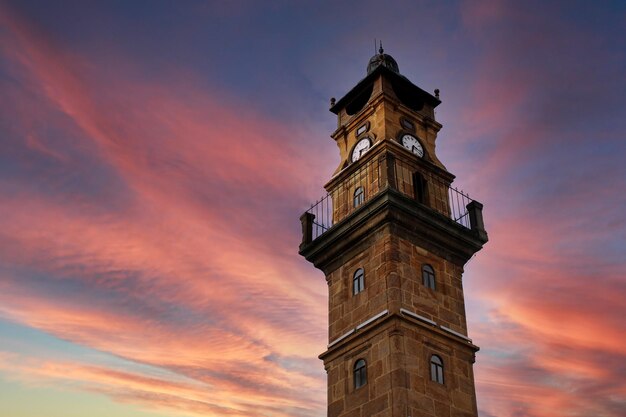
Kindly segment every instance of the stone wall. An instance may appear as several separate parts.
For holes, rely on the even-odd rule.
[[[474,350],[458,340],[451,341],[449,337],[393,315],[368,332],[352,339],[325,361],[328,377],[328,417],[477,417],[473,378]],[[430,356],[437,354],[444,362],[444,385],[430,380]],[[354,387],[353,366],[360,358],[367,362],[367,384],[359,388]]]
[[[463,268],[412,243],[408,239],[399,238],[399,263],[397,269],[400,277],[401,293],[401,304],[403,308],[425,317],[462,334],[467,336],[467,330],[462,281]],[[435,275],[435,289],[430,289],[423,284],[422,273],[422,267],[426,263],[434,269]]]
[[[472,367],[475,347],[458,337],[447,333],[438,328],[402,315],[401,308],[411,311],[462,334],[467,335],[461,277],[463,268],[416,245],[401,233],[387,226],[379,229],[350,250],[342,254],[341,266],[328,275],[329,293],[329,343],[334,341],[382,311],[389,310],[388,314],[371,325],[343,339],[322,356],[328,373],[328,391],[329,417],[416,417],[421,416],[444,417],[476,417],[476,408]],[[430,358],[434,353],[444,361],[444,385],[439,384],[430,380]],[[367,385],[358,389],[354,387],[353,368],[358,359],[366,359],[368,380]],[[436,289],[432,290],[422,284],[421,266],[426,263],[432,266],[436,275]],[[365,270],[365,290],[355,295],[352,291],[353,274],[359,267]]]
[[[383,310],[396,311],[403,308],[423,316],[464,335],[467,334],[462,278],[463,268],[410,242],[407,238],[402,238],[390,233],[389,227],[384,227],[373,234],[363,244],[344,254],[341,266],[327,276],[329,288],[329,342],[333,341]],[[422,279],[422,267],[426,263],[434,269],[436,286],[434,290],[426,287]],[[353,294],[353,276],[360,267],[364,270],[365,290],[357,294]]]
[[[327,277],[329,288],[329,342],[331,342],[370,318],[384,310],[389,309],[386,277],[397,269],[397,262],[393,262],[393,257],[397,255],[397,250],[392,249],[392,237],[386,228],[377,232],[364,244],[350,252],[346,253],[341,266]],[[353,277],[358,268],[363,268],[364,272],[365,290],[357,294],[353,294]]]

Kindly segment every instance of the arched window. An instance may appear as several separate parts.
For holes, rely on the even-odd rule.
[[[354,208],[355,208],[361,205],[364,201],[364,191],[363,187],[357,187],[354,193],[354,198],[353,202],[354,204]]]
[[[444,371],[443,362],[440,357],[436,355],[432,355],[430,361],[431,376],[431,380],[440,384],[444,384]]]
[[[430,265],[426,264],[422,266],[422,271],[423,285],[429,288],[434,290],[435,288],[435,274],[433,269]]]
[[[366,360],[360,359],[355,362],[354,369],[354,388],[357,389],[367,384]]]
[[[355,295],[359,293],[364,290],[364,271],[361,267],[355,271],[353,278],[353,294]]]

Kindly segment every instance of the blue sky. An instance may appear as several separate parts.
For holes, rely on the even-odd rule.
[[[327,291],[322,274],[297,255],[301,213],[318,198],[340,159],[330,136],[337,122],[328,110],[330,97],[341,97],[363,77],[377,38],[398,62],[401,73],[428,92],[440,88],[438,157],[457,178],[455,184],[483,203],[490,243],[467,265],[464,277],[469,335],[481,348],[475,368],[480,416],[622,416],[626,411],[625,297],[626,207],[626,7],[622,2],[486,1],[309,2],[305,1],[71,2],[1,1],[0,5],[0,402],[10,416],[126,415],[165,416],[322,416],[326,414],[324,369],[317,357],[327,344]]]

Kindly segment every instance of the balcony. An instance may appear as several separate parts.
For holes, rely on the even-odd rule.
[[[418,203],[421,208],[432,211],[465,229],[475,231],[478,235],[486,237],[482,217],[482,204],[473,200],[464,192],[452,187],[446,180],[452,176],[437,175],[432,169],[423,169],[424,162],[397,156],[389,152],[381,152],[376,155],[372,155],[357,166],[347,168],[330,181],[327,187],[328,193],[313,204],[301,217],[303,237],[302,244],[307,245],[326,233],[342,221],[366,206],[368,201],[388,190],[399,193]]]

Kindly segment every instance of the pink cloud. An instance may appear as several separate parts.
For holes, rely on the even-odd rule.
[[[198,88],[190,81],[139,85],[123,72],[106,85],[96,85],[84,75],[94,70],[80,57],[68,54],[26,22],[7,12],[1,22],[12,41],[0,43],[3,55],[10,58],[31,90],[39,92],[38,118],[61,110],[73,124],[72,135],[87,143],[78,147],[95,162],[113,170],[130,192],[127,205],[108,212],[70,188],[60,190],[66,201],[24,189],[2,198],[1,259],[7,267],[19,268],[30,277],[3,274],[0,316],[69,341],[131,360],[171,371],[190,380],[192,386],[91,367],[40,363],[6,371],[37,378],[70,379],[81,389],[98,390],[123,401],[211,415],[249,415],[259,409],[272,409],[276,415],[292,415],[288,410],[302,408],[301,415],[312,415],[322,407],[323,389],[322,367],[315,373],[305,367],[324,348],[324,279],[304,268],[293,255],[296,233],[280,228],[272,213],[262,213],[269,200],[300,197],[310,159],[291,144],[292,130]],[[24,148],[60,162],[68,172],[82,163],[30,133]],[[57,294],[62,288],[82,287],[81,295],[71,300]],[[274,227],[272,235],[259,235],[257,225],[266,222]],[[16,120],[17,129],[30,130],[28,120]],[[55,127],[68,129],[66,122]],[[296,212],[293,229],[298,229]]]
[[[465,158],[460,164],[469,177],[463,176],[485,206],[485,220],[491,241],[471,265],[472,293],[465,294],[489,314],[479,321],[469,312],[470,334],[483,349],[478,355],[476,370],[479,407],[484,415],[497,417],[622,416],[625,408],[626,351],[621,342],[626,332],[623,276],[626,272],[619,252],[624,248],[622,213],[624,200],[615,190],[624,188],[623,164],[616,155],[608,123],[593,105],[585,107],[579,96],[593,97],[601,95],[610,102],[615,88],[610,79],[599,79],[592,63],[609,62],[606,47],[589,48],[599,40],[583,26],[574,27],[570,17],[555,20],[553,10],[536,13],[528,3],[497,1],[476,5],[468,1],[462,8],[462,18],[477,44],[477,64],[467,88],[472,97],[462,113],[465,140],[458,150],[460,154],[478,144],[477,158]],[[586,45],[585,62],[580,61],[579,45]]]
[[[108,70],[106,84],[87,58],[69,53],[32,25],[3,9],[0,49],[32,96],[12,95],[15,130],[23,134],[26,163],[35,154],[62,166],[70,176],[88,176],[112,184],[114,175],[124,189],[110,196],[125,201],[113,210],[105,210],[84,191],[67,184],[64,176],[53,197],[28,188],[13,190],[11,181],[0,182],[0,190],[12,190],[0,196],[0,260],[6,268],[0,281],[0,316],[88,347],[168,371],[176,376],[160,377],[77,363],[57,363],[39,358],[0,361],[2,371],[28,381],[67,382],[74,388],[101,392],[116,399],[158,409],[183,410],[196,415],[252,415],[261,409],[292,416],[284,410],[300,407],[307,416],[323,412],[323,371],[315,356],[323,350],[326,310],[323,277],[295,257],[298,229],[296,206],[311,186],[310,171],[319,171],[312,157],[296,145],[299,130],[294,126],[266,119],[219,91],[207,91],[195,74],[177,74],[152,82],[141,81],[128,57],[118,56],[118,67]],[[578,213],[590,209],[588,201],[611,201],[611,187],[594,187],[606,177],[584,178],[577,183],[584,192],[531,196],[545,172],[521,172],[542,154],[551,126],[526,116],[539,88],[535,77],[506,58],[507,42],[496,42],[495,48],[486,50],[469,90],[476,105],[462,114],[467,142],[495,131],[503,135],[497,140],[485,140],[480,167],[471,172],[479,200],[485,202],[490,243],[477,259],[479,294],[473,294],[491,314],[485,323],[473,324],[474,337],[483,347],[476,370],[480,406],[487,413],[501,417],[514,416],[619,415],[610,399],[624,397],[624,376],[618,363],[625,353],[619,337],[626,332],[620,313],[624,311],[620,266],[602,268],[603,276],[590,275],[584,266],[598,264],[574,242],[607,240],[611,227],[580,227]],[[466,7],[463,19],[476,36],[483,36],[482,27],[511,12],[502,1]],[[32,119],[47,121],[68,136],[57,142],[38,134]],[[598,204],[592,217],[613,219],[615,208]],[[69,298],[53,292],[81,285],[81,297]],[[507,188],[503,176],[522,173],[517,189]],[[528,36],[520,46],[530,49],[537,36]],[[285,215],[293,213],[293,225],[287,226]],[[12,275],[10,268],[21,269],[22,275]],[[48,180],[43,173],[32,182]]]
[[[279,399],[252,393],[246,397],[238,396],[213,384],[182,378],[174,379],[170,376],[160,375],[147,375],[75,362],[40,360],[12,355],[4,355],[0,359],[0,369],[27,384],[37,384],[48,383],[105,394],[124,402],[131,402],[150,409],[155,409],[167,412],[174,410],[190,415],[217,416],[225,415],[244,416],[261,410],[274,412],[278,416],[290,416],[287,410],[301,406],[300,402],[284,398]]]
[[[579,249],[563,251],[562,237],[570,218],[564,218],[560,222],[544,223],[542,218],[525,217],[524,209],[520,210],[490,226],[490,238],[499,244],[487,246],[487,257],[481,260],[483,274],[477,278],[481,292],[470,294],[492,312],[487,321],[475,323],[470,315],[472,338],[487,351],[480,353],[476,372],[480,406],[488,415],[507,416],[523,415],[537,417],[576,415],[596,415],[619,416],[620,400],[626,397],[626,386],[623,382],[626,369],[620,365],[626,356],[622,341],[626,326],[621,314],[624,310],[624,288],[619,267],[598,265],[596,254],[582,255]],[[577,237],[569,230],[567,237],[602,242],[603,235],[583,232]]]

